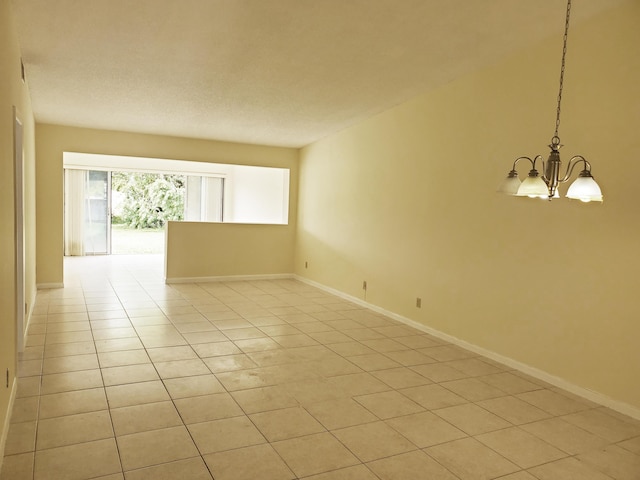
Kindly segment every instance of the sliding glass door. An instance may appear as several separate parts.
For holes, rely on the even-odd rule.
[[[72,170],[66,169],[65,177],[65,255],[101,255],[110,253],[111,233],[111,216],[110,211],[111,193],[111,185],[110,172],[106,171]]]

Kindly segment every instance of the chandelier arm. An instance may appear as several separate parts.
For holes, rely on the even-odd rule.
[[[521,160],[527,160],[532,164],[532,168],[535,168],[535,161],[532,159],[526,156],[521,156],[517,158],[516,158],[513,164],[512,171],[516,171],[516,167],[518,162]]]
[[[591,165],[584,157],[580,155],[576,155],[570,159],[567,166],[567,170],[565,176],[558,181],[561,183],[566,183],[570,178],[576,165],[578,165],[581,161],[584,165],[584,170],[591,172]]]

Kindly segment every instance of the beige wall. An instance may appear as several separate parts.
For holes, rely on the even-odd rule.
[[[15,377],[16,367],[16,348],[15,275],[15,222],[14,147],[13,143],[14,121],[13,107],[15,106],[24,128],[24,174],[25,192],[24,196],[25,253],[26,260],[25,273],[25,298],[31,308],[35,294],[35,202],[34,125],[28,89],[21,80],[20,71],[20,55],[17,37],[8,0],[0,0],[0,84],[0,170],[2,174],[0,178],[0,379],[0,455],[2,451],[2,443],[11,390]],[[6,386],[5,375],[8,368],[10,375],[8,389]]]
[[[299,212],[295,266],[296,274],[363,299],[362,280],[369,282],[365,301],[640,409],[640,307],[638,303],[640,260],[638,248],[640,199],[635,181],[640,177],[640,2],[631,2],[571,29],[561,129],[563,159],[579,153],[591,160],[594,175],[604,190],[605,204],[583,204],[562,199],[551,202],[501,196],[494,192],[518,155],[548,154],[547,144],[553,134],[562,37],[556,37],[505,62],[463,78],[301,150]],[[416,297],[422,297],[422,309],[416,308]]]
[[[87,129],[41,124],[37,124],[37,173],[37,225],[38,229],[37,256],[38,265],[37,280],[39,285],[63,283],[63,151],[90,153],[122,155],[182,160],[289,168],[291,172],[290,193],[290,227],[292,236],[295,227],[297,192],[297,165],[298,151],[294,149],[229,143],[224,142]]]
[[[168,222],[167,227],[166,258],[165,273],[168,282],[209,277],[217,277],[286,274],[291,274],[293,270],[294,227],[287,225],[266,225],[189,222]]]

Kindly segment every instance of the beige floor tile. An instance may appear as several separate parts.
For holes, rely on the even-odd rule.
[[[424,385],[432,383],[430,380],[410,369],[405,367],[395,368],[371,372],[371,374],[391,387],[395,389],[407,388]]]
[[[115,319],[95,320],[90,322],[90,327],[94,332],[98,330],[125,328],[132,328],[132,324],[128,318],[121,318],[119,319]],[[98,338],[94,336],[94,340]]]
[[[462,480],[490,480],[520,470],[520,468],[473,438],[467,438],[428,448],[426,452],[432,457]]]
[[[185,424],[197,423],[243,415],[244,413],[229,394],[225,393],[216,394],[173,400]]]
[[[367,372],[361,372],[363,373],[358,373],[336,376],[328,379],[328,383],[338,390],[345,392],[346,395],[351,396],[355,396],[388,391],[391,389],[390,387]]]
[[[508,421],[513,424],[518,425],[538,421],[549,417],[549,414],[526,402],[512,396],[506,396],[477,402],[478,405]]]
[[[107,410],[94,412],[77,414],[40,420],[38,424],[38,431],[36,449],[40,450],[110,438],[114,436],[111,422],[111,418]]]
[[[416,446],[389,426],[382,422],[376,422],[333,431],[332,433],[352,452],[363,462],[367,462],[394,455],[411,451],[416,450]]]
[[[223,452],[205,455],[204,458],[211,472],[216,480],[292,480],[296,477],[281,458],[270,445],[257,445]]]
[[[18,366],[18,377],[23,377],[38,376],[42,375],[43,365],[43,359],[35,359],[33,360],[23,360],[19,361]]]
[[[120,338],[137,337],[137,334],[134,328],[129,326],[130,327],[109,328],[95,329],[93,332],[93,336],[95,340],[118,339]]]
[[[93,341],[92,331],[76,331],[72,332],[51,333],[46,335],[45,345],[61,344],[66,343],[84,342],[88,342]]]
[[[415,402],[427,409],[431,410],[453,406],[467,403],[467,400],[437,384],[433,384],[422,386],[402,389],[401,393]]]
[[[155,430],[182,425],[182,421],[173,403],[169,401],[152,403],[111,409],[111,415],[116,436],[132,434],[151,430]]]
[[[340,399],[310,404],[305,406],[306,410],[310,413],[328,430],[333,430],[366,423],[377,421],[377,417],[349,397]]]
[[[262,366],[289,365],[300,364],[300,358],[298,357],[287,349],[278,349],[276,350],[269,350],[261,352],[256,352],[249,354],[249,358],[257,365]]]
[[[96,352],[96,346],[93,341],[88,341],[86,342],[82,342],[63,344],[46,345],[44,352],[44,358],[50,358],[54,357],[74,355],[90,354]]]
[[[439,345],[423,348],[419,351],[440,362],[469,358],[477,356],[477,354],[453,345]]]
[[[59,393],[68,391],[88,389],[92,388],[103,387],[103,381],[100,369],[88,370],[47,375],[42,376],[42,385],[41,390],[43,395],[48,394]]]
[[[585,410],[589,408],[582,403],[547,389],[543,389],[517,394],[516,397],[529,403],[555,416],[564,415]]]
[[[248,417],[244,416],[235,417],[188,425],[188,428],[201,454],[213,453],[265,443],[268,442]]]
[[[232,355],[220,356],[205,358],[203,360],[212,373],[219,373],[230,372],[244,369],[253,368],[258,366],[247,354],[238,354],[236,355]]]
[[[404,415],[412,414],[424,411],[424,408],[419,405],[397,391],[389,391],[354,397],[354,399],[368,410],[381,419],[387,419]]]
[[[224,388],[213,374],[191,376],[183,378],[172,378],[163,381],[170,395],[174,399],[226,392]]]
[[[176,329],[184,336],[188,334],[194,334],[192,333],[200,334],[206,332],[220,333],[221,340],[224,340],[224,335],[219,332],[217,328],[208,321],[204,320],[205,321],[201,321],[190,323],[179,323],[175,324]],[[187,337],[184,338],[188,341]]]
[[[510,423],[491,413],[474,404],[466,404],[435,410],[434,413],[471,436],[510,427]]]
[[[388,357],[380,353],[375,353],[371,354],[353,356],[349,357],[349,360],[363,370],[371,372],[371,371],[382,370],[399,367],[402,366]]]
[[[159,377],[156,370],[152,364],[141,364],[137,365],[129,365],[116,367],[102,368],[102,376],[106,387],[112,386],[135,383],[157,380]]]
[[[524,471],[520,471],[515,473],[500,477],[500,480],[536,480],[536,477]]]
[[[591,451],[578,455],[578,459],[593,468],[617,480],[638,480],[640,477],[640,456],[634,454],[616,445],[609,445],[607,447]]]
[[[522,468],[528,468],[557,460],[568,455],[547,443],[517,427],[513,427],[477,436],[475,438],[492,449]]]
[[[376,351],[368,347],[357,341],[353,341],[351,338],[340,332],[332,331],[330,332],[321,332],[313,334],[314,338],[322,338],[322,334],[326,337],[333,335],[339,335],[346,338],[347,342],[335,343],[327,345],[328,348],[339,355],[346,357],[368,355],[372,355],[376,354]]]
[[[284,408],[250,415],[250,419],[270,442],[288,439],[325,431],[325,428],[311,415],[307,411],[300,407]]]
[[[385,422],[420,448],[424,448],[435,445],[466,437],[467,435],[463,432],[431,412],[423,412],[421,413],[399,417],[388,420]]]
[[[328,432],[276,442],[271,444],[295,474],[299,477],[304,477],[358,464],[358,459]]]
[[[44,375],[84,370],[99,369],[98,358],[96,354],[86,354],[82,355],[78,355],[50,358],[44,360],[42,373]]]
[[[105,352],[98,354],[99,363],[102,368],[116,367],[121,366],[141,364],[150,363],[151,361],[145,350],[129,350],[127,351]]]
[[[267,335],[262,330],[255,327],[247,327],[245,328],[233,329],[229,329],[225,330],[223,336],[227,339],[232,341],[237,340],[257,338],[265,338]]]
[[[128,338],[114,339],[100,340],[95,342],[95,348],[98,353],[104,352],[108,352],[128,350],[136,350],[143,349],[144,347],[139,338],[130,337]]]
[[[419,365],[411,367],[416,372],[437,383],[466,378],[470,376],[448,365],[441,363],[432,363],[430,364]]]
[[[449,361],[444,363],[444,364],[452,367],[470,376],[480,376],[503,372],[507,368],[495,362],[492,362],[481,357],[474,357],[476,358],[471,358]]]
[[[37,451],[35,458],[34,480],[81,480],[118,473],[121,469],[117,447],[114,438]]]
[[[525,379],[509,372],[502,372],[504,373],[499,373],[478,377],[479,380],[499,389],[511,395],[527,392],[540,389],[540,386]]]
[[[223,356],[241,354],[242,352],[236,345],[236,344],[230,341],[219,341],[219,342],[196,344],[192,346],[192,347],[200,358]]]
[[[572,457],[563,459],[533,468],[528,470],[534,477],[540,480],[612,480],[612,478],[591,467],[575,458]]]
[[[114,408],[171,400],[163,383],[159,380],[156,381],[135,383],[129,384],[106,387],[106,392],[110,408]]]
[[[211,372],[204,363],[199,359],[193,359],[191,360],[179,360],[167,362],[155,362],[154,365],[161,378],[165,379],[198,375],[205,375]]]
[[[383,335],[368,328],[358,328],[356,329],[350,329],[343,332],[346,335],[357,341],[380,340],[387,340]],[[405,348],[405,346],[395,341],[393,342],[395,346],[401,345]],[[398,347],[397,350],[403,350]]]
[[[0,480],[33,480],[34,458],[34,452],[15,455],[9,455],[4,457],[2,467],[0,471]]]
[[[4,455],[14,455],[31,452],[35,450],[36,429],[37,422],[33,421],[28,422],[14,423],[10,424],[5,446]]]
[[[32,397],[26,397],[15,399],[10,422],[15,423],[28,422],[37,420],[38,416],[39,404],[41,397],[34,396]]]
[[[179,346],[155,348],[146,350],[149,356],[153,362],[166,362],[180,360],[186,360],[197,359],[198,357],[194,350],[190,346]]]
[[[640,426],[622,420],[606,413],[600,409],[593,409],[564,416],[563,415],[562,419],[587,431],[613,442],[619,442],[640,435]]]
[[[234,391],[262,387],[272,385],[276,382],[265,373],[265,371],[260,368],[254,368],[256,369],[243,370],[232,372],[217,373],[216,376],[228,391]]]
[[[474,378],[462,379],[439,383],[441,386],[453,392],[469,401],[474,402],[498,397],[502,397],[505,395],[503,391],[479,380]]]
[[[619,443],[618,445],[623,448],[633,453],[640,456],[640,436],[637,437],[629,440],[627,440]]]
[[[282,386],[271,386],[259,388],[236,391],[231,393],[233,397],[245,413],[249,414],[297,406],[298,402],[288,391],[286,387]]]
[[[126,471],[198,456],[197,449],[185,426],[175,427],[138,433],[117,437],[118,445],[123,468]]]
[[[534,435],[559,449],[568,453],[574,455],[605,446],[608,442],[602,438],[565,421],[560,418],[555,417],[520,426],[522,429]]]
[[[236,346],[240,348],[242,352],[247,353],[270,350],[280,348],[279,344],[273,340],[269,338],[259,338],[257,339],[251,339],[239,340],[235,342]]]
[[[348,356],[354,343],[352,338],[344,333],[330,330],[320,331],[309,331],[309,328],[304,329],[308,335],[319,343],[326,345],[334,351],[342,355]],[[351,344],[344,352],[340,350],[340,344],[344,344]],[[366,350],[359,354],[372,353],[374,351],[363,346]],[[305,324],[299,324],[303,329]]]
[[[336,355],[317,361],[312,361],[307,364],[309,369],[318,375],[326,377],[333,377],[353,374],[362,373],[363,369],[353,363],[348,359]]]
[[[126,480],[174,480],[180,478],[186,480],[213,480],[202,458],[197,457],[187,459],[144,468],[143,469],[128,471]]]
[[[67,415],[97,411],[106,410],[108,407],[104,388],[81,390],[41,396],[39,418],[43,419]]]
[[[153,348],[173,346],[187,345],[186,340],[177,332],[172,334],[154,335],[140,335],[140,340],[145,348],[149,349]]]
[[[218,330],[215,326],[211,325],[214,330],[207,331],[201,332],[187,332],[182,334],[185,339],[191,345],[195,345],[199,344],[221,342],[228,341],[228,337],[225,336],[225,334]]]
[[[403,337],[396,337],[395,340],[409,348],[414,349],[418,349],[427,348],[447,343],[427,334],[416,334],[411,336]]]
[[[458,480],[458,478],[445,468],[422,451],[415,451],[408,453],[394,456],[368,463],[367,466],[382,480],[403,480],[423,478],[426,479],[451,480]]]
[[[413,366],[427,364],[432,363],[436,363],[436,360],[416,350],[402,350],[398,351],[386,352],[385,355],[395,361],[404,366]]]
[[[321,474],[305,477],[304,480],[379,480],[379,477],[372,473],[371,470],[364,465],[355,465],[357,466],[348,467]]]

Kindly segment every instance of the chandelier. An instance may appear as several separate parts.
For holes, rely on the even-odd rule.
[[[591,174],[591,165],[583,156],[579,155],[574,156],[570,159],[563,176],[561,176],[560,139],[558,135],[560,123],[561,103],[562,97],[570,13],[571,9],[571,0],[568,0],[567,6],[558,97],[557,104],[555,132],[549,146],[551,150],[546,163],[541,155],[537,155],[532,159],[526,156],[520,156],[514,161],[513,166],[507,177],[499,187],[497,192],[517,196],[527,196],[533,198],[559,198],[558,185],[567,182],[572,175],[576,166],[580,165],[582,169],[577,178],[569,187],[566,196],[571,199],[577,199],[584,202],[603,201],[601,190]],[[515,167],[521,161],[528,161],[532,166],[526,179],[521,182]],[[541,176],[536,168],[538,161],[542,166],[543,175]]]

